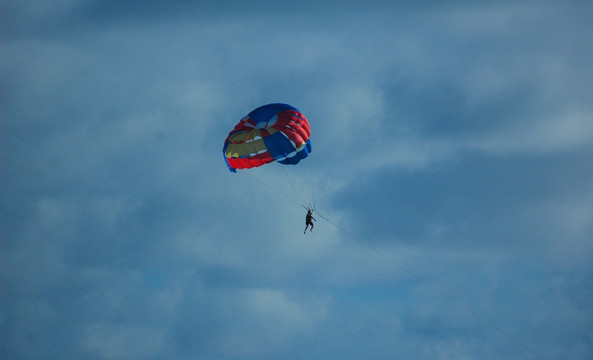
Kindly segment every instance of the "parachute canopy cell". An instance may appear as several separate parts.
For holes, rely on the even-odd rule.
[[[239,122],[229,134],[224,143],[223,154],[229,170],[235,173],[237,169],[246,169],[261,166],[272,162],[276,162],[287,165],[295,165],[308,156],[312,149],[310,139],[310,128],[306,117],[295,107],[285,104],[276,103],[262,106],[252,111]]]

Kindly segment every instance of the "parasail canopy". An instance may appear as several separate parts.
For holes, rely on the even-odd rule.
[[[308,156],[312,150],[309,138],[311,134],[309,124],[305,116],[296,108],[287,104],[276,103],[262,106],[252,111],[239,122],[229,134],[225,140],[223,151],[224,158],[230,171],[234,172],[238,169],[246,169],[260,166],[273,162],[288,165],[295,165]]]

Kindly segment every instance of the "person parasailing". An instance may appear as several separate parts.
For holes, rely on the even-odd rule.
[[[306,230],[308,229],[309,225],[311,226],[310,231],[311,233],[315,224],[312,222],[317,220],[313,217],[312,212],[311,210],[308,210],[306,216],[306,227],[304,231],[304,234],[306,234]]]
[[[228,134],[223,147],[223,156],[229,170],[235,174],[238,170],[248,170],[275,162],[284,165],[300,165],[301,161],[307,158],[312,151],[312,147],[310,139],[311,131],[307,117],[296,108],[290,105],[281,103],[273,103],[258,107],[242,118]],[[312,232],[313,226],[312,208],[307,215],[305,233],[310,224]]]

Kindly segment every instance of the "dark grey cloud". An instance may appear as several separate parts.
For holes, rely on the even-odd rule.
[[[588,192],[591,169],[583,163],[590,153],[588,149],[582,152],[544,157],[536,156],[490,157],[480,153],[467,153],[453,162],[431,169],[406,172],[383,171],[377,175],[380,179],[372,183],[356,182],[336,195],[336,206],[352,208],[357,217],[352,220],[359,233],[377,234],[377,231],[384,231],[382,236],[405,241],[440,241],[444,238],[448,239],[447,246],[465,246],[478,243],[501,245],[505,243],[522,244],[531,247],[540,242],[553,242],[571,229],[561,225],[566,223],[563,202],[580,202],[582,194]],[[380,188],[383,196],[365,201]],[[544,207],[550,207],[550,213],[533,211]]]

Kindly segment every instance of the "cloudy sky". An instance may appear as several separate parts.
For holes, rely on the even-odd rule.
[[[1,57],[0,66],[0,357],[7,360],[28,359],[289,359],[593,359],[593,188],[593,3],[587,1],[435,1],[203,0],[199,1],[0,0]],[[277,165],[231,174],[220,153],[227,133],[253,108],[275,101],[295,105],[308,117],[312,130],[313,155],[298,166]],[[304,235],[304,204],[314,204],[318,210],[315,231]]]

